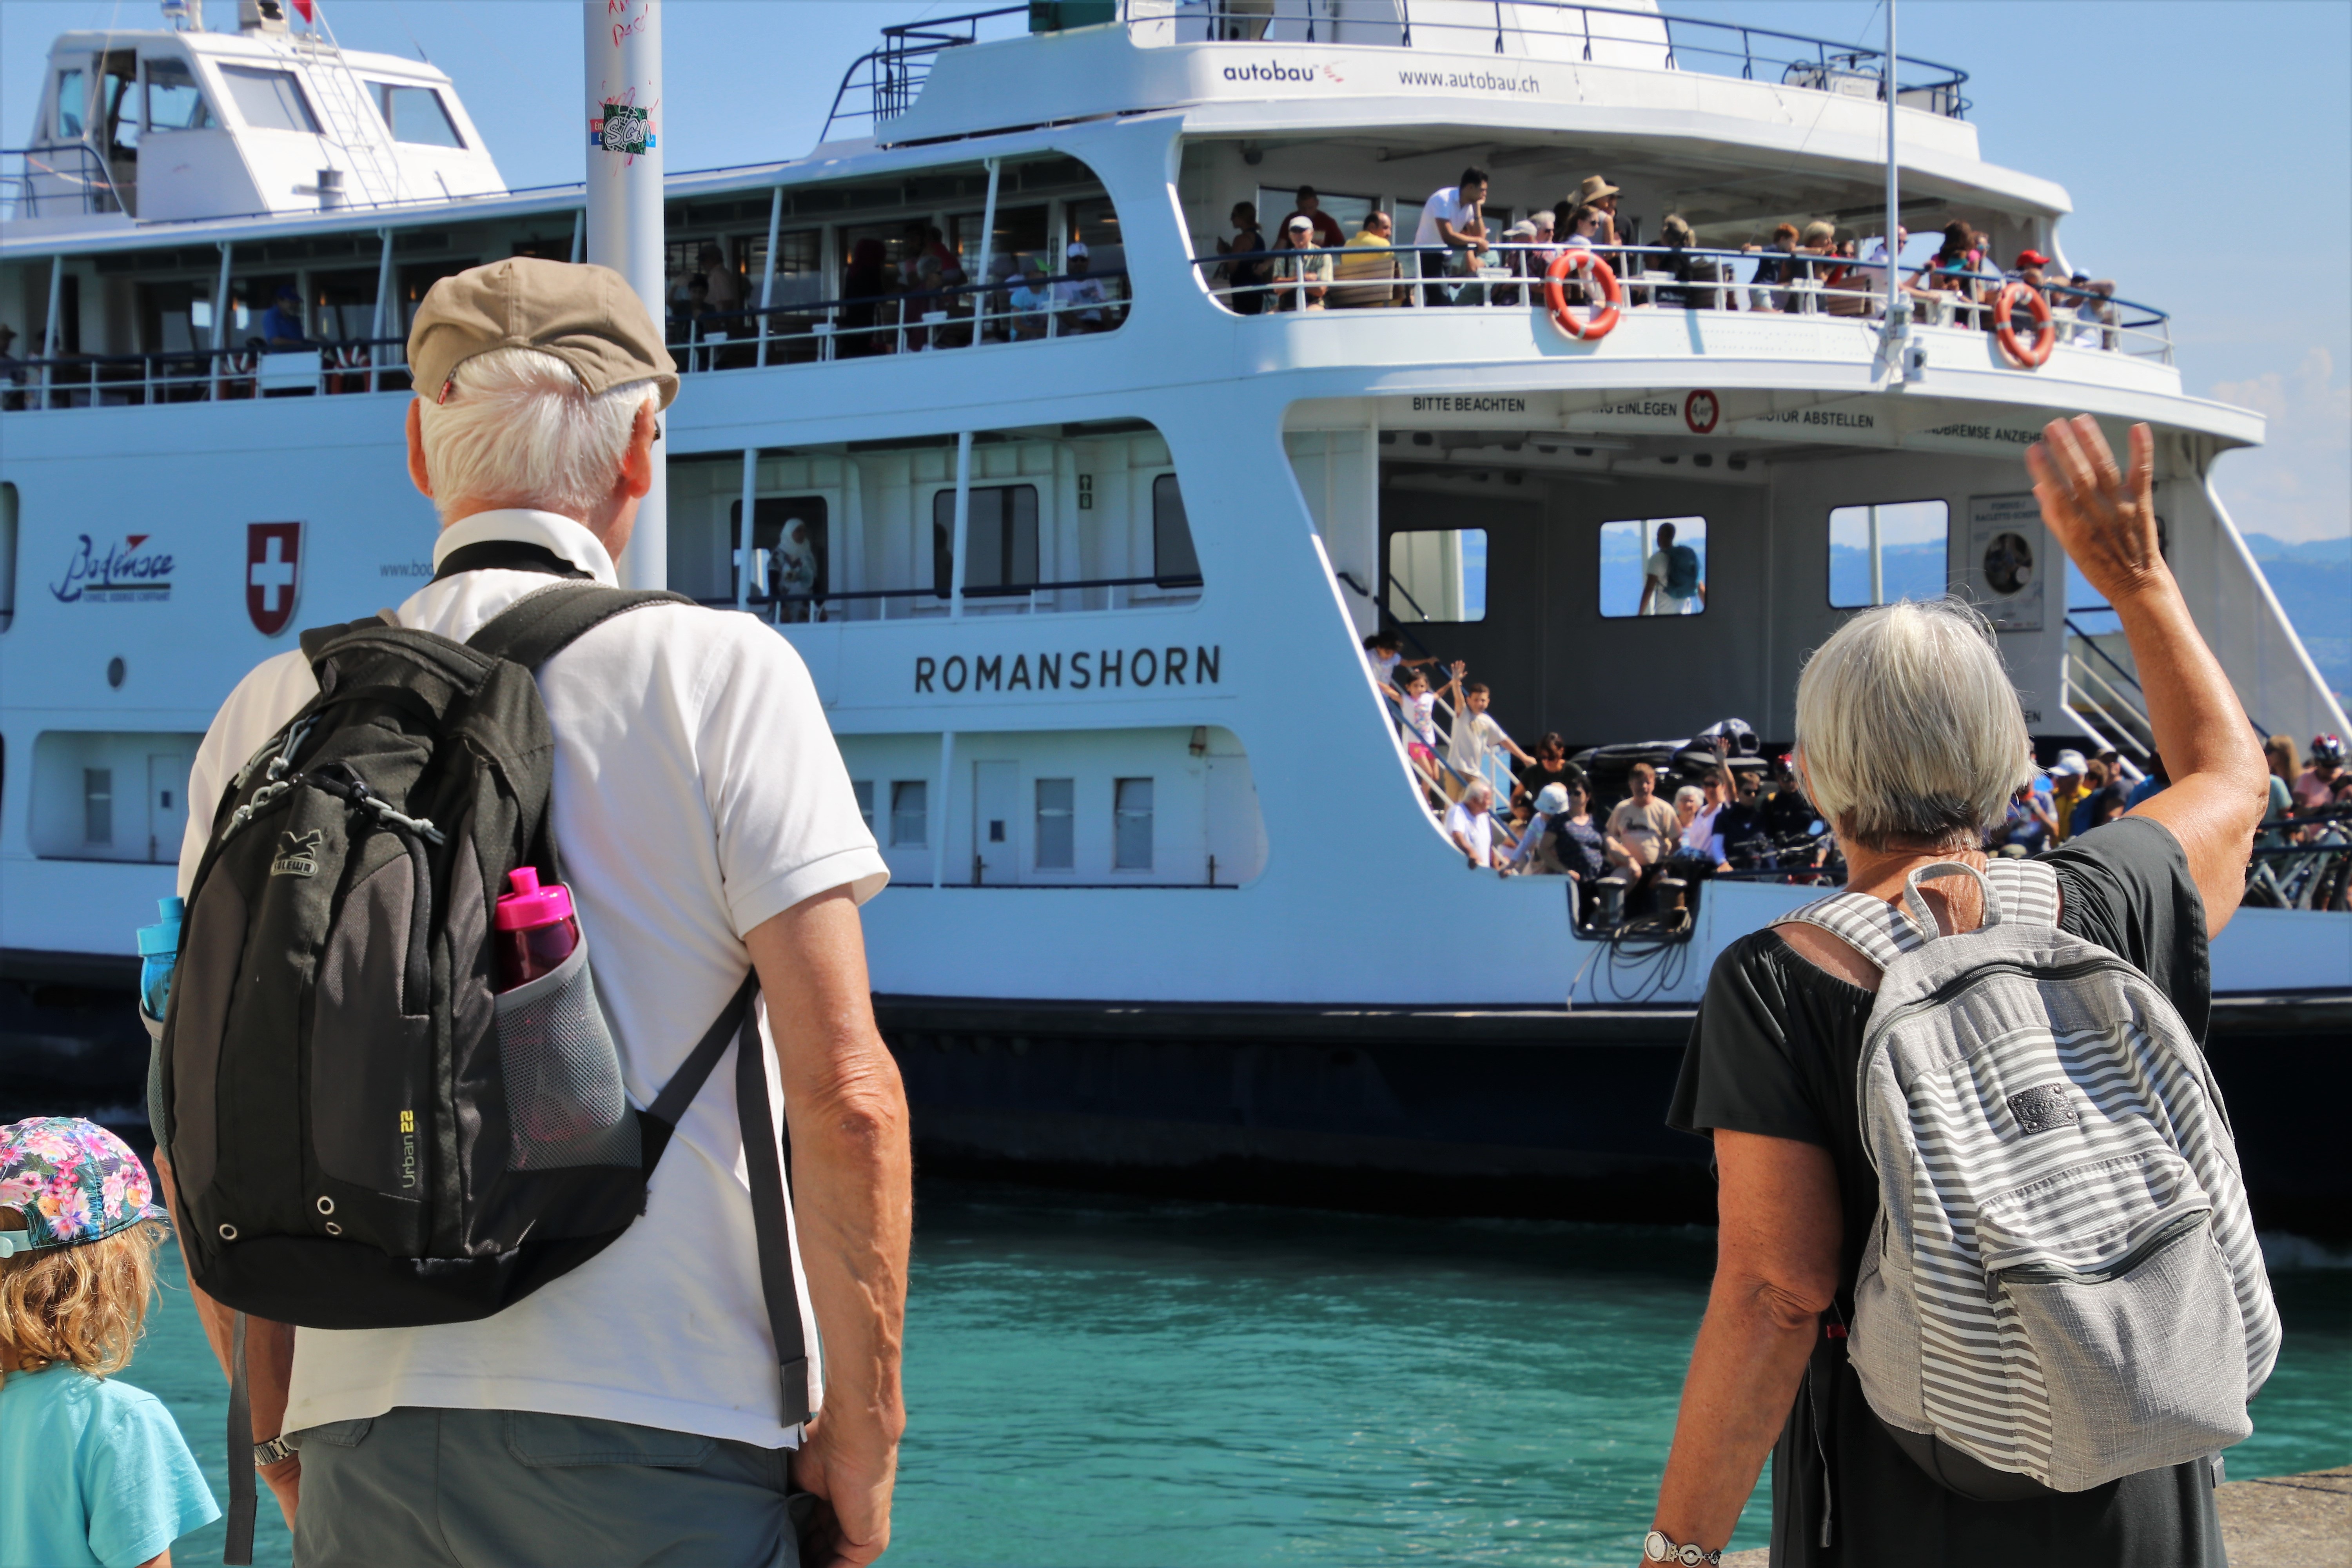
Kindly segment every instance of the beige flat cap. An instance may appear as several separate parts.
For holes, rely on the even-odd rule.
[[[667,408],[679,389],[677,367],[642,302],[619,273],[605,267],[518,257],[466,270],[436,281],[419,306],[408,339],[407,352],[417,395],[442,399],[465,361],[496,349],[520,347],[536,348],[563,360],[591,395],[642,381],[656,382],[659,406]]]

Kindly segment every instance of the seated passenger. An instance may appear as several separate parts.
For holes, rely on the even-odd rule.
[[[1491,868],[1495,864],[1495,823],[1492,814],[1493,788],[1483,779],[1473,778],[1465,788],[1462,799],[1452,805],[1445,816],[1444,830],[1456,847],[1465,853],[1468,866],[1474,868]]]
[[[309,345],[299,296],[292,286],[280,285],[276,291],[273,303],[263,314],[260,325],[260,335],[268,350],[273,352],[297,351]]]
[[[1012,335],[1014,341],[1033,341],[1047,336],[1048,313],[1054,302],[1054,287],[1046,282],[1047,271],[1043,258],[1032,256],[1024,261],[1022,280],[1011,292],[1007,302],[1012,312]]]
[[[885,350],[882,334],[869,331],[879,323],[879,301],[893,292],[891,272],[882,240],[868,237],[856,242],[844,273],[835,353],[842,357],[866,356]]]
[[[2087,274],[2077,272],[2073,274],[2062,300],[2071,308],[2075,324],[2069,341],[2072,346],[2111,351],[2116,345],[2116,313],[2112,300],[2116,286],[2112,280],[2091,279]]]
[[[1553,823],[1566,813],[1569,796],[1565,785],[1549,784],[1533,798],[1527,821],[1515,844],[1497,853],[1498,868],[1504,875],[1565,875],[1569,868],[1559,859],[1551,841]]]
[[[707,243],[698,247],[698,260],[710,309],[715,311],[730,314],[742,309],[743,295],[740,277],[726,264],[720,247]],[[717,330],[732,330],[725,323],[720,323]]]
[[[1786,311],[1791,308],[1785,284],[1792,280],[1800,233],[1794,225],[1784,222],[1773,228],[1769,248],[1764,250],[1748,289],[1748,309],[1752,311]],[[1744,252],[1754,253],[1760,249],[1752,243],[1742,247]]]
[[[1066,247],[1066,279],[1052,285],[1055,302],[1059,308],[1058,333],[1103,331],[1110,323],[1105,307],[1108,301],[1103,280],[1090,277],[1090,256],[1084,243],[1073,240]]]
[[[1290,218],[1284,237],[1272,260],[1273,306],[1278,311],[1319,310],[1325,309],[1325,297],[1333,276],[1332,258],[1316,250],[1311,221],[1303,216]]]
[[[1613,247],[1628,242],[1620,231],[1617,212],[1622,191],[1598,174],[1586,177],[1573,195],[1554,206],[1556,225],[1562,218],[1562,208],[1570,221],[1579,212],[1589,209],[1601,214],[1596,244]],[[1624,266],[1612,257],[1611,266],[1622,273]],[[1571,221],[1567,226],[1568,232],[1574,232]]]
[[[1636,877],[1648,878],[1676,845],[1677,816],[1675,808],[1655,795],[1656,770],[1646,762],[1634,763],[1628,777],[1629,795],[1610,813],[1603,837],[1609,865]]]
[[[1238,314],[1252,315],[1262,312],[1266,301],[1260,287],[1267,279],[1270,263],[1262,254],[1268,248],[1253,203],[1236,203],[1229,216],[1237,230],[1231,240],[1219,240],[1218,254],[1248,258],[1230,260],[1216,268],[1215,278],[1225,303]]]
[[[1550,827],[1550,853],[1572,879],[1591,887],[1610,875],[1605,834],[1590,815],[1590,791],[1580,778],[1561,787],[1567,801],[1563,810],[1552,817]]]
[[[1294,219],[1304,216],[1308,219],[1315,236],[1314,243],[1318,247],[1337,248],[1347,243],[1343,227],[1336,218],[1321,209],[1317,193],[1312,185],[1301,185],[1296,193],[1297,206],[1285,216],[1280,227],[1286,233]]]
[[[1675,543],[1676,531],[1673,522],[1661,522],[1656,532],[1656,547],[1645,564],[1643,595],[1637,613],[1643,616],[1669,616],[1696,614],[1705,608],[1706,590],[1699,556],[1691,546]]]
[[[1409,292],[1401,280],[1400,262],[1392,248],[1393,222],[1388,213],[1375,210],[1367,216],[1362,230],[1345,242],[1348,248],[1335,259],[1332,275],[1334,286],[1327,291],[1326,304],[1332,308],[1376,308],[1405,304]]]
[[[2312,742],[2308,768],[2295,781],[2291,790],[2298,811],[2307,813],[2327,809],[2344,775],[2345,747],[2339,738],[2332,733],[2315,736]]]
[[[1668,253],[1664,257],[1650,257],[1652,269],[1666,271],[1674,283],[1657,289],[1656,301],[1662,308],[1716,309],[1721,305],[1720,278],[1717,262],[1686,254],[1697,245],[1696,234],[1687,221],[1678,215],[1669,215],[1661,225],[1661,238]]]
[[[1539,740],[1535,749],[1535,760],[1520,770],[1515,799],[1531,800],[1546,787],[1555,784],[1565,785],[1584,781],[1583,770],[1568,762],[1564,741],[1558,731],[1549,731]]]
[[[1953,313],[1948,324],[1967,324],[1980,299],[1976,269],[1975,235],[1967,224],[1955,221],[1945,227],[1942,244],[1935,257],[1918,269],[1906,288],[1927,309],[1930,323],[1939,321],[1939,306],[1950,306]]]

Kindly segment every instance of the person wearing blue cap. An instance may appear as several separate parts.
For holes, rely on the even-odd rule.
[[[155,1395],[110,1378],[129,1362],[154,1292],[153,1254],[168,1221],[139,1158],[111,1132],[86,1120],[39,1117],[0,1128],[0,1563],[125,1568],[168,1564],[173,1541],[221,1516],[173,1419]]]

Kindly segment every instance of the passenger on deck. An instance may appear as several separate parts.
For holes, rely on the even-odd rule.
[[[1758,770],[1736,770],[1730,787],[1733,798],[1719,809],[1714,823],[1716,838],[1721,843],[1724,863],[1734,872],[1764,870],[1773,864],[1770,839],[1761,807],[1761,775]]]
[[[2073,814],[2092,791],[2087,780],[2089,764],[2079,750],[2066,749],[2060,752],[2050,771],[2052,788],[2050,804],[2054,818],[2051,841],[2053,846],[2063,843],[2071,834]]]
[[[1336,218],[1321,209],[1317,193],[1312,185],[1301,185],[1296,193],[1297,206],[1285,216],[1281,227],[1286,233],[1294,219],[1303,216],[1308,219],[1315,236],[1314,244],[1320,247],[1337,248],[1347,243],[1343,227]]]
[[[2315,736],[2312,742],[2308,770],[2297,778],[2292,789],[2298,809],[2306,812],[2324,810],[2331,804],[2336,788],[2343,776],[2344,745],[2338,737],[2331,733]]]
[[[1106,307],[1108,300],[1103,280],[1090,276],[1090,255],[1084,243],[1073,240],[1065,249],[1066,278],[1053,285],[1055,302],[1059,307],[1060,321],[1056,333],[1104,331],[1111,324]]]
[[[293,286],[282,285],[277,289],[272,305],[264,311],[260,324],[260,335],[269,352],[295,351],[309,345],[309,339],[303,321],[300,299]]]
[[[2054,811],[2047,796],[2027,783],[2013,794],[2002,824],[1987,834],[1984,847],[1990,852],[2026,858],[2050,848],[2056,824]]]
[[[886,248],[880,238],[867,237],[856,241],[844,273],[835,353],[841,357],[861,357],[883,352],[878,333],[870,330],[877,325],[878,302],[893,291]]]
[[[2292,787],[2296,776],[2296,751],[2291,736],[2273,733],[2264,742],[2265,760],[2270,773],[2267,782],[2268,797],[2263,821],[2263,833],[2258,841],[2267,847],[2279,847],[2284,843],[2282,825],[2296,807]]]
[[[1443,804],[1445,797],[1436,759],[1437,734],[1434,714],[1435,697],[1425,671],[1413,668],[1404,670],[1398,689],[1400,707],[1408,735],[1407,745],[1408,759],[1420,773],[1434,804]]]
[[[1248,259],[1233,259],[1220,265],[1215,272],[1225,303],[1237,313],[1254,315],[1264,310],[1265,300],[1260,287],[1267,279],[1269,261],[1260,254],[1268,248],[1253,203],[1236,203],[1228,217],[1237,229],[1231,240],[1219,239],[1218,253]]]
[[[1686,254],[1697,245],[1695,230],[1680,215],[1669,215],[1661,225],[1661,239],[1669,253],[1664,258],[1651,258],[1653,264],[1671,276],[1674,283],[1658,288],[1656,303],[1664,308],[1719,309],[1723,291],[1718,286],[1717,262]]]
[[[1535,760],[1520,770],[1515,799],[1531,800],[1546,787],[1552,784],[1581,784],[1585,776],[1581,769],[1567,761],[1567,749],[1562,737],[1556,731],[1549,731],[1539,740],[1535,749]]]
[[[1492,813],[1493,789],[1484,779],[1473,778],[1465,787],[1462,798],[1448,809],[1444,828],[1457,848],[1465,852],[1468,866],[1474,868],[1491,868],[1496,861],[1494,844],[1496,825]]]
[[[2116,311],[2112,300],[2116,287],[2112,280],[2091,279],[2087,274],[2077,272],[2071,276],[2067,291],[2060,298],[2073,310],[2075,325],[2069,340],[2071,346],[2093,349],[2112,350],[2116,345]]]
[[[1303,216],[1291,218],[1272,262],[1273,302],[1277,311],[1322,310],[1325,307],[1325,297],[1333,276],[1332,258],[1317,250],[1311,221]]]
[[[1559,860],[1551,840],[1553,823],[1566,812],[1569,796],[1565,785],[1549,784],[1531,801],[1528,818],[1514,845],[1497,852],[1498,868],[1504,875],[1564,875],[1568,868]]]
[[[1616,215],[1621,190],[1598,174],[1587,176],[1573,195],[1554,205],[1555,224],[1564,233],[1575,232],[1574,218],[1588,208],[1601,215],[1595,243],[1611,247],[1624,243],[1619,231]],[[1611,265],[1622,272],[1613,258]]]
[[[1972,325],[1971,308],[1981,302],[1973,232],[1966,224],[1956,221],[1945,226],[1942,245],[1935,257],[1918,269],[1906,286],[1909,292],[1930,310],[1929,321],[1935,323],[1934,311],[1939,302],[1954,308],[1950,325]]]
[[[1701,561],[1695,548],[1676,542],[1675,525],[1663,521],[1657,528],[1656,546],[1644,566],[1644,587],[1638,613],[1644,616],[1675,616],[1697,613],[1705,608],[1706,592]]]
[[[1741,247],[1748,253],[1763,250],[1748,290],[1748,309],[1752,311],[1786,311],[1791,308],[1786,285],[1797,276],[1795,258],[1799,243],[1799,232],[1794,225],[1783,222],[1773,229],[1769,248],[1759,247],[1751,243]]]
[[[1590,816],[1590,789],[1580,778],[1563,786],[1568,805],[1551,822],[1551,852],[1572,879],[1590,887],[1610,875],[1606,840],[1603,830]]]
[[[1402,637],[1395,630],[1383,628],[1370,635],[1362,642],[1366,661],[1376,685],[1393,695],[1401,689],[1400,670],[1436,663],[1434,656],[1424,656],[1409,659],[1403,658]]]
[[[1610,813],[1604,835],[1609,864],[1645,880],[1675,846],[1677,824],[1675,809],[1655,795],[1656,770],[1646,762],[1634,763],[1628,777],[1629,795]]]
[[[1683,785],[1676,790],[1673,803],[1676,819],[1676,847],[1667,858],[1670,873],[1693,881],[1710,876],[1721,864],[1721,855],[1713,835],[1714,811],[1708,808],[1709,788],[1697,785]]]
[[[1024,261],[1022,280],[1009,294],[1008,303],[1013,314],[1013,338],[1016,341],[1032,341],[1045,337],[1049,312],[1054,302],[1053,286],[1046,281],[1047,270],[1043,258],[1032,256]]]
[[[1347,250],[1334,259],[1333,286],[1327,292],[1326,304],[1332,308],[1379,308],[1407,303],[1408,290],[1401,281],[1399,260],[1392,248],[1393,221],[1388,213],[1375,210],[1367,216],[1363,229],[1347,241]]]
[[[698,258],[701,276],[706,284],[709,310],[722,313],[734,313],[743,309],[743,295],[741,280],[734,269],[727,265],[720,247],[714,244],[704,244],[699,247]],[[730,323],[717,323],[718,330],[733,331]]]
[[[16,334],[12,327],[0,322],[0,410],[17,410],[23,406],[22,387],[26,377],[23,362],[12,353],[11,347]]]
[[[2092,802],[2117,778],[2117,768],[2108,754],[2104,752],[2087,762],[2082,783],[2067,819],[2067,838],[2086,831],[2092,824]]]
[[[1414,241],[1419,254],[1419,274],[1424,279],[1436,279],[1458,268],[1467,258],[1490,248],[1482,212],[1489,184],[1485,172],[1474,166],[1465,169],[1456,185],[1438,188],[1424,202]],[[1433,281],[1424,285],[1423,303],[1433,307],[1452,303],[1442,283]],[[1465,255],[1436,255],[1430,252],[1441,247]]]
[[[1485,681],[1465,682],[1466,664],[1457,660],[1451,666],[1447,697],[1454,710],[1448,742],[1448,763],[1465,778],[1486,778],[1491,784],[1498,770],[1507,779],[1510,775],[1497,760],[1505,752],[1524,764],[1532,764],[1535,759],[1517,746],[1487,710],[1491,703],[1491,693]]]

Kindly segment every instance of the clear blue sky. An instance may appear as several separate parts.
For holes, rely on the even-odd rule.
[[[2344,279],[2352,247],[2352,5],[2338,0],[1905,0],[1898,14],[1903,51],[1961,67],[1987,158],[2063,183],[2078,208],[2063,227],[2069,257],[2137,299],[2174,310],[2185,388],[2256,407],[2272,417],[2270,447],[2224,460],[2221,488],[2241,528],[2297,541],[2352,533],[2352,295]],[[880,26],[978,7],[908,0],[668,0],[666,20],[668,163],[674,171],[796,154],[814,142],[845,67],[877,42]],[[511,185],[579,180],[584,151],[578,125],[581,12],[574,0],[331,0],[327,16],[346,46],[429,57],[455,78]],[[47,47],[59,30],[160,26],[153,0],[0,0],[0,142],[16,142],[29,130]],[[1885,16],[1874,0],[1667,0],[1668,12],[1875,44]],[[234,15],[234,0],[211,0],[216,26]]]

